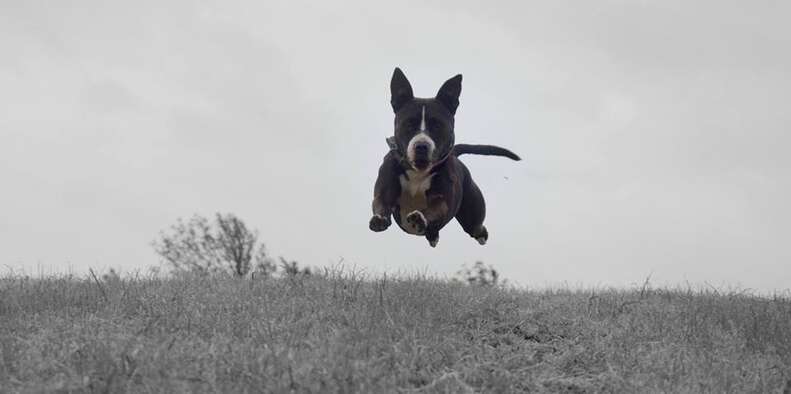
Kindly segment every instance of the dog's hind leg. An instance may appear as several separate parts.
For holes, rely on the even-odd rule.
[[[479,244],[485,245],[488,239],[488,232],[486,228],[483,224],[485,217],[485,203],[484,198],[480,190],[468,175],[464,185],[461,205],[459,210],[456,215],[456,218],[466,233],[477,240]]]
[[[439,239],[439,232],[434,229],[430,229],[426,232],[425,236],[427,240],[428,240],[431,247],[435,247],[438,243]]]

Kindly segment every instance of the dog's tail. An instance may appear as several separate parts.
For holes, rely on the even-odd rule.
[[[502,156],[517,161],[521,160],[519,156],[508,150],[497,146],[489,145],[456,144],[453,149],[453,153],[457,156],[465,154],[472,154],[494,156]]]

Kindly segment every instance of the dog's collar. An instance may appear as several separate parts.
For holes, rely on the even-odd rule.
[[[395,138],[396,137],[392,136],[385,139],[390,149],[394,154],[398,160],[401,166],[406,169],[415,169],[413,165],[407,160],[406,156],[398,146]],[[429,170],[430,173],[436,172],[448,159],[454,150],[450,148],[449,152],[438,161],[433,164]]]
[[[443,166],[450,156],[452,151],[452,148],[443,158],[432,165],[430,169],[430,173],[433,173],[437,171]]]

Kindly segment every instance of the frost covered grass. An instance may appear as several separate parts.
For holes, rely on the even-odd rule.
[[[474,286],[420,275],[370,278],[357,273],[327,270],[323,273],[279,278],[239,279],[221,276],[125,277],[49,277],[36,279],[10,275],[0,278],[0,392],[78,391],[143,392],[509,392],[520,391],[557,392],[780,392],[791,389],[791,300],[787,296],[759,297],[741,292],[720,293],[714,290],[668,289],[528,290],[494,286]]]

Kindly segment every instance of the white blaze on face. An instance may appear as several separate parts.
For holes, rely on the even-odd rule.
[[[425,106],[426,105],[422,106],[422,112],[421,117],[420,130],[421,132],[425,132],[426,130],[425,111],[426,110]]]
[[[410,162],[414,164],[415,156],[415,145],[422,142],[428,144],[428,155],[430,159],[433,154],[435,147],[435,143],[429,136],[426,132],[426,110],[425,105],[422,108],[421,120],[419,132],[411,139],[408,145],[407,152],[407,157]]]

